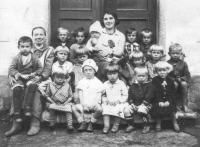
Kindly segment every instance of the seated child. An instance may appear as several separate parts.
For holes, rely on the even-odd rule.
[[[169,59],[168,62],[169,63],[173,66],[173,71],[169,73],[169,77],[172,78],[175,84],[176,89],[181,91],[178,92],[182,94],[181,95],[183,100],[183,108],[185,112],[189,112],[193,111],[189,109],[187,105],[188,105],[188,96],[187,98],[188,92],[188,86],[191,79],[191,78],[187,63],[181,59],[182,53],[182,46],[180,44],[177,43],[170,45],[169,50],[170,61]]]
[[[67,46],[69,49],[71,45],[72,45],[73,41],[70,36],[70,33],[68,29],[61,27],[60,26],[57,30],[57,39],[55,43],[54,48],[55,48],[59,46]]]
[[[123,62],[119,62],[120,68],[120,79],[125,82],[125,84],[129,86],[133,83],[134,79],[134,68],[136,67],[145,66],[145,58],[142,52],[140,51],[135,51],[130,55],[129,56],[129,57],[127,61]]]
[[[176,91],[175,87],[174,82],[168,75],[169,73],[173,68],[170,64],[164,61],[160,61],[155,65],[155,69],[158,75],[152,79],[152,97],[147,101],[150,103],[152,103],[152,117],[155,118],[156,122],[156,130],[159,131],[161,130],[161,120],[164,118],[168,117],[172,119],[173,123],[174,130],[177,132],[181,131],[177,122],[175,114],[177,110],[176,107]]]
[[[54,53],[55,51],[55,56],[57,59],[57,60],[52,66],[52,68],[56,68],[60,67],[61,68],[65,71],[66,75],[66,79],[68,79],[68,81],[70,84],[73,92],[75,90],[74,83],[74,78],[75,78],[73,70],[73,64],[71,62],[67,61],[67,60],[69,56],[69,51],[68,47],[64,46],[59,46],[55,49]]]
[[[151,44],[152,46],[153,40],[153,34],[152,30],[149,29],[149,28],[145,28],[141,31],[140,36],[141,38],[140,49],[143,53],[147,61],[149,60],[148,52],[150,48]]]
[[[101,36],[102,31],[102,27],[99,21],[96,21],[90,26],[89,31],[90,35],[90,39],[87,41],[86,48],[90,50],[91,51],[95,51],[95,46],[97,45],[99,37]]]
[[[101,81],[95,77],[95,72],[99,71],[98,70],[98,68],[95,62],[91,59],[87,59],[83,64],[82,66],[82,70],[85,76],[85,78],[81,79],[78,84],[77,86],[79,102],[73,107],[73,111],[77,119],[78,123],[80,123],[80,128],[79,126],[78,131],[85,131],[92,132],[93,130],[93,125],[97,120],[99,116],[100,116],[102,112],[101,103],[101,98],[103,91],[103,85]]]
[[[155,64],[160,61],[163,60],[164,54],[164,48],[162,46],[154,44],[154,45],[151,46],[149,50],[149,61],[146,62],[146,65],[148,69],[149,75],[151,79],[156,76],[157,76],[156,72],[155,71]]]
[[[118,131],[120,123],[120,119],[125,117],[124,116],[123,111],[126,106],[128,105],[127,101],[128,97],[128,90],[126,86],[123,81],[119,80],[119,75],[118,77],[119,71],[119,67],[118,65],[113,63],[108,63],[110,64],[106,67],[106,71],[108,79],[109,80],[104,83],[104,88],[105,92],[103,97],[102,98],[103,117],[104,122],[104,126],[103,133],[107,134],[109,132],[110,126],[110,120],[111,116],[114,116],[114,123],[112,127],[111,132],[115,133]]]
[[[50,127],[54,127],[56,122],[56,116],[58,112],[63,112],[66,116],[67,123],[67,127],[68,131],[73,131],[74,129],[72,123],[73,119],[72,121],[72,96],[73,96],[71,88],[69,84],[65,79],[66,74],[67,74],[65,69],[61,67],[57,67],[55,65],[52,69],[53,82],[50,82],[47,87],[46,93],[46,97],[48,101],[47,104],[48,110],[49,108],[50,118]]]
[[[35,92],[37,89],[37,84],[39,81],[39,79],[35,77],[41,75],[42,70],[42,66],[38,58],[37,58],[33,55],[31,51],[32,49],[33,43],[30,37],[24,36],[23,36],[19,39],[18,43],[19,55],[15,56],[9,68],[9,73],[8,71],[9,78],[9,82],[12,88],[13,94],[13,100],[12,98],[13,104],[14,113],[13,116],[13,124],[11,129],[5,133],[6,136],[10,136],[16,133],[21,129],[22,115],[22,109],[24,109],[23,111],[25,114],[25,116],[31,116],[32,103],[34,98]]]
[[[84,28],[81,27],[77,29],[74,34],[75,38],[75,43],[71,45],[70,50],[70,61],[74,64],[76,62],[76,58],[74,56],[74,52],[76,49],[80,49],[85,47],[87,39],[87,33]]]
[[[124,109],[124,113],[125,117],[126,118],[128,123],[128,127],[126,129],[126,133],[130,132],[135,129],[133,123],[134,125],[134,115],[139,115],[143,118],[144,122],[144,127],[142,131],[142,133],[146,133],[149,132],[150,128],[149,120],[150,118],[149,109],[150,111],[151,105],[145,100],[149,99],[151,92],[151,83],[152,82],[148,81],[148,71],[146,67],[136,67],[134,70],[135,77],[135,81],[134,82],[129,89],[129,96],[128,98],[129,106]]]
[[[125,48],[124,52],[125,56],[129,56],[133,51],[139,51],[140,49],[140,45],[137,43],[138,39],[137,41],[138,37],[138,33],[136,29],[134,28],[130,28],[126,30],[125,35],[126,39]]]

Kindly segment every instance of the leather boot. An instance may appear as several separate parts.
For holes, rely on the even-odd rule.
[[[135,131],[134,123],[133,119],[128,119],[127,121],[128,125],[125,131],[127,133],[129,133],[133,131],[134,129]]]
[[[81,132],[86,130],[87,126],[87,123],[86,122],[82,122],[80,126],[77,130]]]
[[[27,133],[28,136],[32,136],[38,134],[40,130],[40,120],[38,118],[34,117],[33,117],[31,121],[31,123],[29,131]]]
[[[17,120],[14,120],[11,128],[9,131],[5,132],[5,136],[8,137],[9,137],[17,133],[21,130],[21,123],[16,121]]]

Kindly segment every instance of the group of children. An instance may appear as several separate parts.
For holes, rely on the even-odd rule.
[[[126,41],[123,54],[116,63],[111,56],[110,62],[106,66],[104,72],[108,79],[104,80],[97,76],[99,71],[97,60],[93,59],[93,55],[96,51],[91,49],[97,44],[99,36],[101,32],[99,28],[90,28],[90,34],[91,38],[87,41],[87,32],[82,28],[77,29],[74,33],[75,43],[69,37],[69,31],[63,27],[58,29],[58,41],[54,51],[55,55],[55,62],[53,63],[52,70],[51,80],[45,90],[40,90],[41,94],[45,97],[46,107],[50,115],[50,121],[49,126],[54,128],[56,121],[56,114],[60,112],[66,116],[67,126],[68,131],[74,131],[73,118],[75,118],[79,124],[78,131],[85,131],[92,132],[94,123],[103,115],[103,125],[104,123],[103,133],[107,134],[111,128],[111,133],[118,131],[121,119],[127,120],[128,126],[125,132],[131,132],[134,128],[134,116],[137,115],[143,119],[144,123],[143,133],[149,132],[150,128],[150,118],[154,118],[156,122],[156,130],[161,131],[161,120],[166,117],[171,118],[173,125],[175,131],[180,131],[176,116],[177,109],[177,97],[180,92],[184,103],[180,109],[186,112],[191,110],[187,106],[187,96],[188,84],[190,80],[190,73],[187,65],[183,58],[182,46],[177,43],[170,45],[169,52],[170,60],[166,61],[164,49],[161,45],[153,44],[153,32],[149,29],[143,29],[140,34],[133,28],[128,29],[125,33],[126,37]],[[23,108],[25,116],[31,116],[31,110],[34,91],[37,89],[38,77],[41,73],[41,63],[33,54],[31,50],[33,45],[31,38],[24,36],[19,39],[18,44],[19,53],[14,59],[9,69],[9,79],[13,89],[14,119],[20,123],[22,114],[21,108]],[[110,128],[112,116],[114,123]],[[112,39],[110,43],[112,46]]]

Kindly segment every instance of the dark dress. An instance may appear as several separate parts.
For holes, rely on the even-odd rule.
[[[148,100],[150,104],[151,102],[153,106],[152,107],[151,114],[153,118],[160,118],[173,116],[172,115],[175,111],[176,113],[176,95],[175,86],[173,80],[172,80],[168,77],[165,78],[167,79],[164,79],[158,76],[157,76],[152,79],[152,88],[151,93],[152,91],[152,97]],[[165,102],[167,101],[169,102],[169,106],[167,107],[161,107],[159,106],[159,102]]]

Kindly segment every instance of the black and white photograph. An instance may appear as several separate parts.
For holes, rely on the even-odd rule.
[[[200,0],[70,0],[0,0],[0,147],[200,147],[200,14]]]

